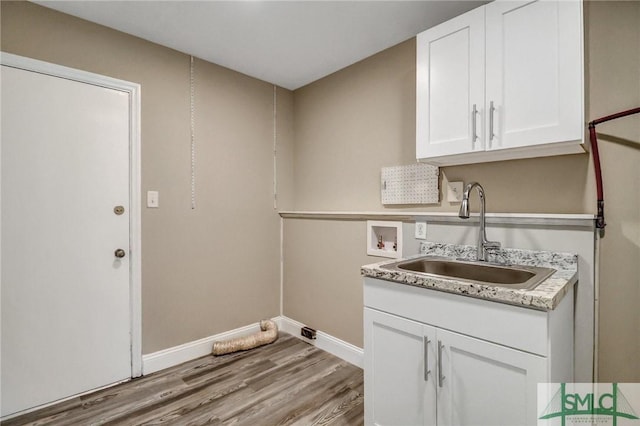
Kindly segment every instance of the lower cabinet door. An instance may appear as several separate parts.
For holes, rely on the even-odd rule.
[[[436,425],[436,391],[435,328],[410,320],[366,308],[364,308],[364,343],[365,425],[413,426]]]
[[[434,345],[439,353],[438,366],[438,380],[442,383],[438,388],[437,399],[438,425],[535,425],[537,421],[536,409],[537,383],[546,381],[547,362],[546,358],[440,329],[437,329],[437,340]]]

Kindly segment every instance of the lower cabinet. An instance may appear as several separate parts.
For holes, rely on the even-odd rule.
[[[436,373],[434,344],[436,340],[436,329],[417,322],[365,308],[364,312],[365,332],[365,358],[364,362],[365,382],[365,425],[436,425]]]
[[[546,380],[546,358],[498,345],[371,309],[365,308],[365,369],[366,425],[522,425],[532,423],[526,419],[535,419],[537,384]]]
[[[537,383],[547,381],[547,362],[546,358],[444,330],[438,329],[436,335],[440,351],[438,355],[438,370],[443,379],[438,384],[437,406],[438,412],[437,425],[523,425],[536,423]]]
[[[537,421],[537,383],[552,381],[552,367],[548,357],[456,332],[446,328],[407,318],[404,312],[402,316],[365,306],[364,316],[365,424],[402,426],[425,425],[535,425]],[[571,381],[572,371],[560,372],[561,367],[555,366],[557,373],[553,375],[559,381]],[[392,304],[403,301],[386,297],[382,303]],[[572,361],[558,363],[572,370]],[[504,327],[509,335],[512,324],[505,323]],[[445,297],[469,299],[469,297],[446,295]],[[565,357],[573,357],[570,349]],[[365,303],[367,300],[367,290],[365,285]],[[432,289],[420,291],[433,293]],[[458,315],[455,311],[449,313],[454,316]],[[484,321],[480,317],[475,323]],[[492,304],[496,302],[477,301]]]

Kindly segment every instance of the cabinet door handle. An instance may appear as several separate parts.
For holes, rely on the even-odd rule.
[[[439,387],[443,387],[443,384],[445,377],[443,374],[442,367],[442,350],[444,346],[439,339],[438,342],[438,383]]]
[[[430,341],[425,335],[423,338],[424,362],[424,381],[426,382],[428,381],[428,377],[431,372],[428,368],[428,346],[430,342]]]
[[[491,101],[489,110],[490,114],[489,127],[489,136],[490,144],[493,140],[495,135],[494,132],[494,114],[495,110],[494,103],[495,102]]]
[[[478,113],[476,104],[473,104],[472,115],[472,142],[475,143],[475,142],[478,138],[477,131],[477,115]]]

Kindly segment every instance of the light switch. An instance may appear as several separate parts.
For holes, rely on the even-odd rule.
[[[147,194],[147,207],[150,208],[158,208],[159,206],[159,195],[158,191],[148,191]]]

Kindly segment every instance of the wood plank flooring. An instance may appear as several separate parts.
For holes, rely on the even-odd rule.
[[[363,374],[361,369],[285,333],[281,333],[276,343],[252,350],[218,357],[207,356],[119,385],[2,422],[2,426],[29,425],[236,425],[264,426],[281,425],[363,425]]]

